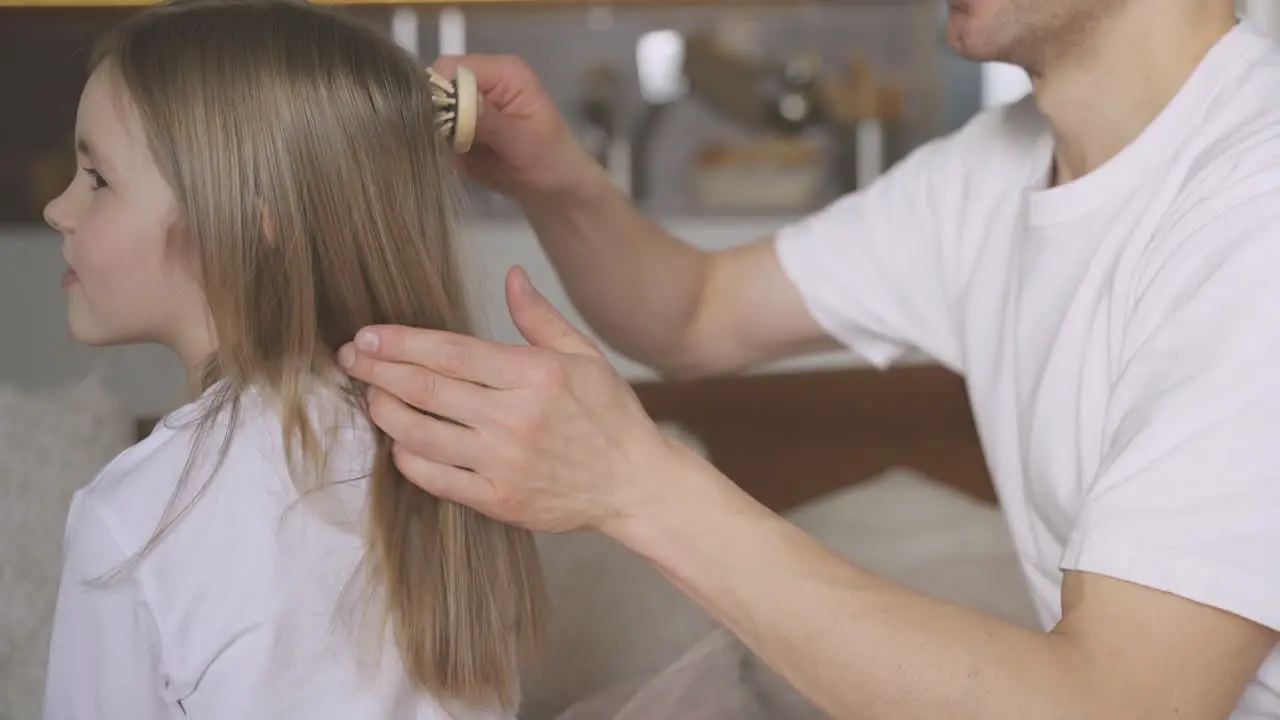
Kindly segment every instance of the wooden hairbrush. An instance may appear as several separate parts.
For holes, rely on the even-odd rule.
[[[466,153],[471,148],[475,135],[476,125],[481,108],[481,99],[474,75],[469,69],[459,66],[454,79],[450,80],[428,67],[427,72],[431,83],[432,99],[436,115],[436,128],[439,135],[448,140],[457,153]]]

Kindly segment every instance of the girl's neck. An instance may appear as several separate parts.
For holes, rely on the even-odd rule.
[[[207,388],[205,381],[205,372],[204,366],[192,367],[188,365],[187,372],[187,377],[186,392],[188,401],[194,400],[200,397]]]
[[[200,325],[185,322],[184,327],[158,341],[165,346],[182,362],[186,375],[186,393],[190,399],[198,398],[207,388],[206,383],[209,364],[215,356],[217,345],[210,321]]]
[[[201,396],[208,387],[207,380],[210,363],[214,356],[214,350],[211,345],[202,347],[173,342],[163,342],[166,347],[175,354],[184,367],[185,373],[185,394],[188,400],[193,400]]]

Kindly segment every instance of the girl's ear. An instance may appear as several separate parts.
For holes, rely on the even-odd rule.
[[[257,198],[254,202],[254,206],[256,219],[263,233],[266,240],[274,245],[277,241],[278,236],[277,229],[277,222],[274,213],[270,212],[265,200],[261,198]]]
[[[186,259],[192,257],[193,249],[190,234],[187,230],[186,220],[183,212],[175,205],[170,211],[166,219],[164,239],[166,251],[178,259]]]

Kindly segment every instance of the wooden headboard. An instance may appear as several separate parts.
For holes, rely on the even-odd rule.
[[[860,369],[752,376],[639,385],[636,389],[652,418],[679,423],[701,440],[718,468],[767,506],[779,512],[868,479],[892,467],[910,467],[980,500],[996,502],[961,378],[937,366],[908,366],[888,370]]]
[[[701,440],[715,466],[764,504],[780,512],[870,478],[891,467],[910,467],[982,501],[996,502],[961,378],[937,366],[907,366],[883,371],[859,369],[740,376],[724,378],[638,383],[633,387],[654,421],[676,423]],[[139,436],[149,433],[156,419],[145,419],[138,422]]]

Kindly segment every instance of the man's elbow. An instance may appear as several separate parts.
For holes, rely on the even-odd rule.
[[[688,381],[729,377],[749,371],[760,364],[750,358],[742,357],[732,342],[717,340],[711,333],[702,333],[691,327],[678,341],[663,351],[653,355],[650,362],[644,362],[664,381]]]
[[[615,347],[617,351],[654,372],[663,381],[687,381],[732,376],[749,370],[757,364],[743,352],[743,342],[720,331],[700,313],[691,318],[680,328],[675,328],[659,346],[633,347]]]

